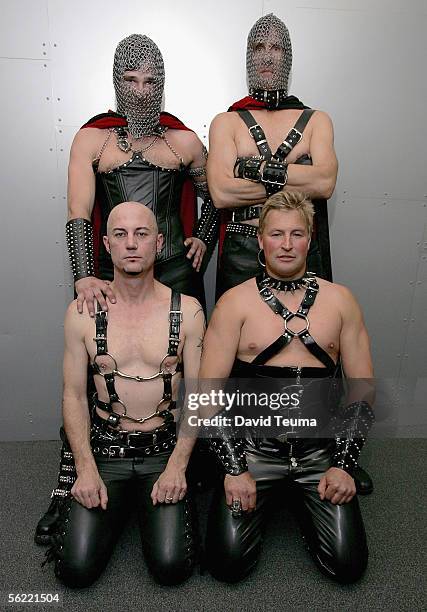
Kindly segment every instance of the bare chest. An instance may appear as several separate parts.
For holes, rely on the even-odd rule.
[[[341,317],[338,311],[334,312],[330,305],[326,306],[318,298],[309,311],[307,317],[291,317],[285,324],[284,317],[274,313],[263,301],[257,302],[248,314],[242,327],[238,353],[238,357],[246,361],[251,361],[287,331],[293,339],[273,357],[268,363],[274,365],[308,367],[323,365],[311,353],[300,339],[298,334],[306,329],[317,344],[336,362],[339,355],[339,341],[341,325]],[[300,297],[292,296],[289,300],[280,300],[292,314],[298,310],[301,301]]]
[[[301,113],[301,110],[285,110],[272,112],[262,111],[251,111],[255,121],[261,126],[263,130],[270,148],[273,154],[284,140],[297,121]],[[236,145],[239,158],[254,155],[260,155],[257,146],[246,125],[240,117],[237,117],[236,126]],[[287,158],[288,163],[292,163],[301,156],[310,153],[311,128],[309,123],[304,131],[301,141],[296,145]]]
[[[182,348],[180,343],[178,357],[168,356],[169,340],[169,326],[167,312],[151,313],[149,317],[143,316],[135,316],[131,317],[114,313],[109,314],[106,332],[107,340],[107,355],[97,355],[97,345],[95,339],[95,325],[92,330],[88,330],[85,340],[88,353],[92,363],[96,363],[101,373],[106,374],[113,371],[117,371],[134,376],[150,376],[162,370],[174,370],[181,356]]]
[[[164,136],[150,136],[135,140],[130,137],[127,141],[131,148],[127,152],[121,149],[127,147],[124,145],[120,146],[120,141],[115,131],[109,133],[105,132],[105,139],[100,144],[96,157],[99,161],[98,168],[98,172],[108,172],[128,162],[136,156],[138,156],[150,163],[154,165],[170,169],[178,169],[183,165],[188,165],[191,161],[186,153],[185,148],[180,141],[179,134],[175,131],[172,133],[167,132]]]

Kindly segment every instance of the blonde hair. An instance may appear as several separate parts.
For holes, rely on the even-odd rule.
[[[259,233],[262,234],[264,230],[268,213],[273,210],[286,211],[298,210],[300,213],[306,227],[309,236],[311,236],[313,228],[314,207],[309,197],[301,192],[290,192],[280,191],[267,199],[262,209],[259,221]]]

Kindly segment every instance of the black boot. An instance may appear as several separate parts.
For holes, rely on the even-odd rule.
[[[51,537],[55,532],[61,508],[62,500],[57,498],[53,497],[47,512],[42,516],[37,525],[34,538],[35,543],[41,545],[47,545],[51,543]]]
[[[358,464],[356,468],[354,469],[353,473],[353,477],[355,481],[356,490],[359,495],[367,495],[373,492],[373,482],[371,478],[367,472]]]

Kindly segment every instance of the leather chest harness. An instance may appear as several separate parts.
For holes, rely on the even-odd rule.
[[[319,346],[309,332],[310,323],[308,317],[308,313],[316,298],[319,288],[315,275],[311,273],[307,273],[307,278],[302,282],[306,289],[304,297],[299,307],[295,313],[291,311],[275,297],[269,284],[271,279],[259,275],[256,279],[257,286],[261,297],[274,313],[282,317],[284,321],[284,333],[259,354],[255,358],[250,365],[263,365],[270,359],[288,345],[297,336],[311,354],[319,360],[326,368],[325,375],[332,375],[337,367],[333,360],[324,349]],[[305,322],[305,326],[302,330],[295,332],[290,329],[288,324],[293,318],[297,318],[301,319]]]
[[[283,163],[292,150],[302,139],[304,130],[315,110],[311,109],[304,109],[294,126],[288,133],[283,141],[279,146],[273,155],[262,127],[256,121],[252,114],[246,110],[237,110],[238,114],[247,126],[250,134],[254,140],[260,154],[259,156],[241,157],[237,158],[236,165],[243,161],[252,160],[258,165],[263,161],[271,161],[273,166],[276,163]],[[253,206],[241,207],[233,211],[232,222],[236,223],[259,218],[262,206],[257,205],[251,205]],[[245,171],[242,178],[251,180],[251,178]],[[303,155],[298,161],[308,157]]]
[[[100,310],[96,313],[96,335],[95,339],[97,350],[91,368],[94,375],[99,375],[104,379],[109,397],[109,402],[104,402],[98,399],[97,393],[93,394],[95,406],[108,413],[108,419],[104,419],[109,426],[116,427],[122,418],[137,423],[143,423],[152,418],[157,417],[163,418],[166,424],[172,422],[174,418],[171,412],[177,405],[172,399],[172,377],[177,373],[182,371],[182,364],[179,358],[173,372],[163,368],[167,357],[178,357],[178,351],[180,331],[182,319],[181,294],[172,289],[169,316],[169,340],[167,353],[160,363],[158,372],[150,376],[141,376],[127,374],[119,370],[115,358],[108,352],[107,339],[107,332],[108,316],[106,311]],[[160,378],[163,380],[163,394],[153,413],[146,417],[138,418],[129,415],[125,404],[119,397],[115,387],[115,376],[128,380],[140,382],[146,382]],[[109,372],[103,372],[98,360],[103,356],[107,356],[112,360],[113,366]],[[120,404],[122,412],[115,412],[112,404]],[[169,402],[166,408],[160,409],[165,402]]]

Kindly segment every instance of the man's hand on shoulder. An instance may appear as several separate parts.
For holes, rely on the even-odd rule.
[[[318,487],[318,492],[321,500],[328,500],[334,504],[342,504],[350,502],[356,493],[356,489],[354,479],[346,472],[340,468],[330,467],[321,478]]]
[[[107,508],[108,498],[106,487],[97,470],[95,467],[88,467],[88,468],[80,472],[71,490],[71,494],[80,504],[89,509],[100,506],[104,510]]]
[[[83,313],[83,305],[86,300],[86,306],[91,317],[94,317],[95,313],[95,300],[97,300],[103,310],[108,310],[107,298],[112,303],[116,302],[115,294],[111,288],[109,282],[90,276],[76,281],[75,288],[77,295],[76,305],[79,313]]]

